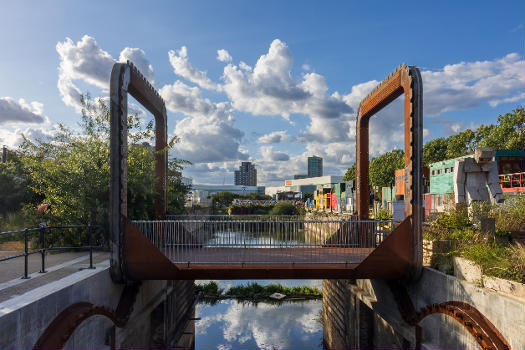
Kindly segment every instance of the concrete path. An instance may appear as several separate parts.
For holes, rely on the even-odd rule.
[[[5,261],[0,262],[0,284],[1,284],[10,280],[23,277],[24,271],[24,257],[20,257]],[[81,257],[88,256],[88,252],[84,251],[79,251],[77,252],[53,252],[46,254],[45,266],[47,271],[51,267],[65,263]],[[28,273],[32,274],[41,270],[41,256],[40,252],[35,254],[29,255]],[[12,251],[7,254],[3,254],[3,256],[11,256],[23,253],[23,252]],[[0,253],[6,253],[5,251]],[[94,252],[95,255],[98,252]]]
[[[51,282],[53,282],[75,273],[89,266],[89,256],[87,252],[66,252],[68,253],[49,254],[46,258],[46,273],[39,273],[41,259],[40,255],[36,255],[30,256],[30,279],[21,279],[23,272],[24,261],[23,257],[14,259],[0,263],[0,302],[5,301],[11,298],[22,294]],[[105,252],[97,252],[93,254],[93,261],[95,265],[101,263],[109,258],[109,253]]]

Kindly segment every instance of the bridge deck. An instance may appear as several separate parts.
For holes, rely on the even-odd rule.
[[[304,264],[309,265],[314,264],[331,265],[338,264],[342,265],[349,264],[360,264],[373,250],[373,248],[351,248],[329,247],[314,247],[310,248],[199,248],[189,249],[173,254],[171,249],[167,249],[161,250],[167,258],[179,267],[190,266],[194,268],[201,264],[208,265],[212,264],[219,265],[277,265]]]

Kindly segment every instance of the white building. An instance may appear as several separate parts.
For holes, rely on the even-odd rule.
[[[273,197],[274,199],[278,192],[279,193],[286,192],[286,187],[284,186],[274,186],[272,187],[266,187],[265,190],[265,194]]]
[[[250,193],[254,193],[265,194],[265,186],[254,186],[232,185],[224,185],[202,184],[193,184],[191,189],[192,203],[194,204],[207,205],[211,205],[211,196],[216,193],[226,191],[231,192],[237,194],[246,195]]]
[[[316,190],[317,186],[327,187],[328,188],[335,184],[343,182],[343,176],[326,175],[326,176],[315,177],[300,179],[286,180],[285,185],[286,191],[299,192],[307,192],[312,193]]]

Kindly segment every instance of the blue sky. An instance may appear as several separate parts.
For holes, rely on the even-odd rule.
[[[182,137],[172,154],[194,162],[184,173],[199,183],[233,183],[233,168],[243,160],[253,160],[257,165],[260,184],[277,185],[294,174],[306,172],[306,157],[315,153],[325,158],[325,174],[342,175],[355,158],[355,111],[361,98],[402,62],[419,66],[423,74],[426,140],[495,121],[498,115],[512,110],[525,100],[524,5],[522,1],[488,2],[381,2],[334,1],[330,2],[270,1],[251,3],[244,1],[171,1],[145,2],[3,1],[0,15],[0,142],[12,146],[20,141],[20,132],[32,137],[49,135],[57,122],[73,126],[79,121],[77,94],[88,92],[97,97],[106,97],[110,67],[115,60],[131,58],[159,89],[167,104],[170,134]],[[402,144],[401,108],[398,102],[383,111],[373,121],[371,129],[371,154],[376,155]]]

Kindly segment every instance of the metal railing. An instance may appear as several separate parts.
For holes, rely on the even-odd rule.
[[[4,240],[8,235],[18,235],[18,239],[23,239],[24,243],[24,252],[19,254],[0,258],[0,262],[22,257],[24,257],[24,273],[22,279],[30,279],[28,270],[29,260],[29,255],[41,253],[41,266],[40,273],[46,273],[45,264],[47,251],[66,250],[89,250],[89,269],[94,269],[93,262],[93,250],[103,248],[102,236],[103,227],[99,225],[66,225],[64,226],[44,226],[19,230],[0,232],[0,239]],[[82,229],[87,230],[87,245],[73,246],[53,246],[46,238],[46,234],[48,230],[64,230],[66,229]],[[39,248],[35,249],[30,249],[30,241],[38,232],[38,244]],[[99,232],[97,246],[95,240],[95,231]]]
[[[249,219],[230,217],[226,221],[221,217],[212,217],[207,220],[186,220],[182,218],[178,220],[133,221],[137,228],[174,263],[179,264],[329,264],[341,264],[360,263],[393,229],[393,222],[389,220],[361,220],[322,218],[317,219],[305,218],[300,219],[288,217],[272,218],[265,216],[257,219]]]
[[[505,174],[499,175],[500,186],[504,192],[514,189],[519,188],[525,187],[525,172],[520,172],[522,173]]]

